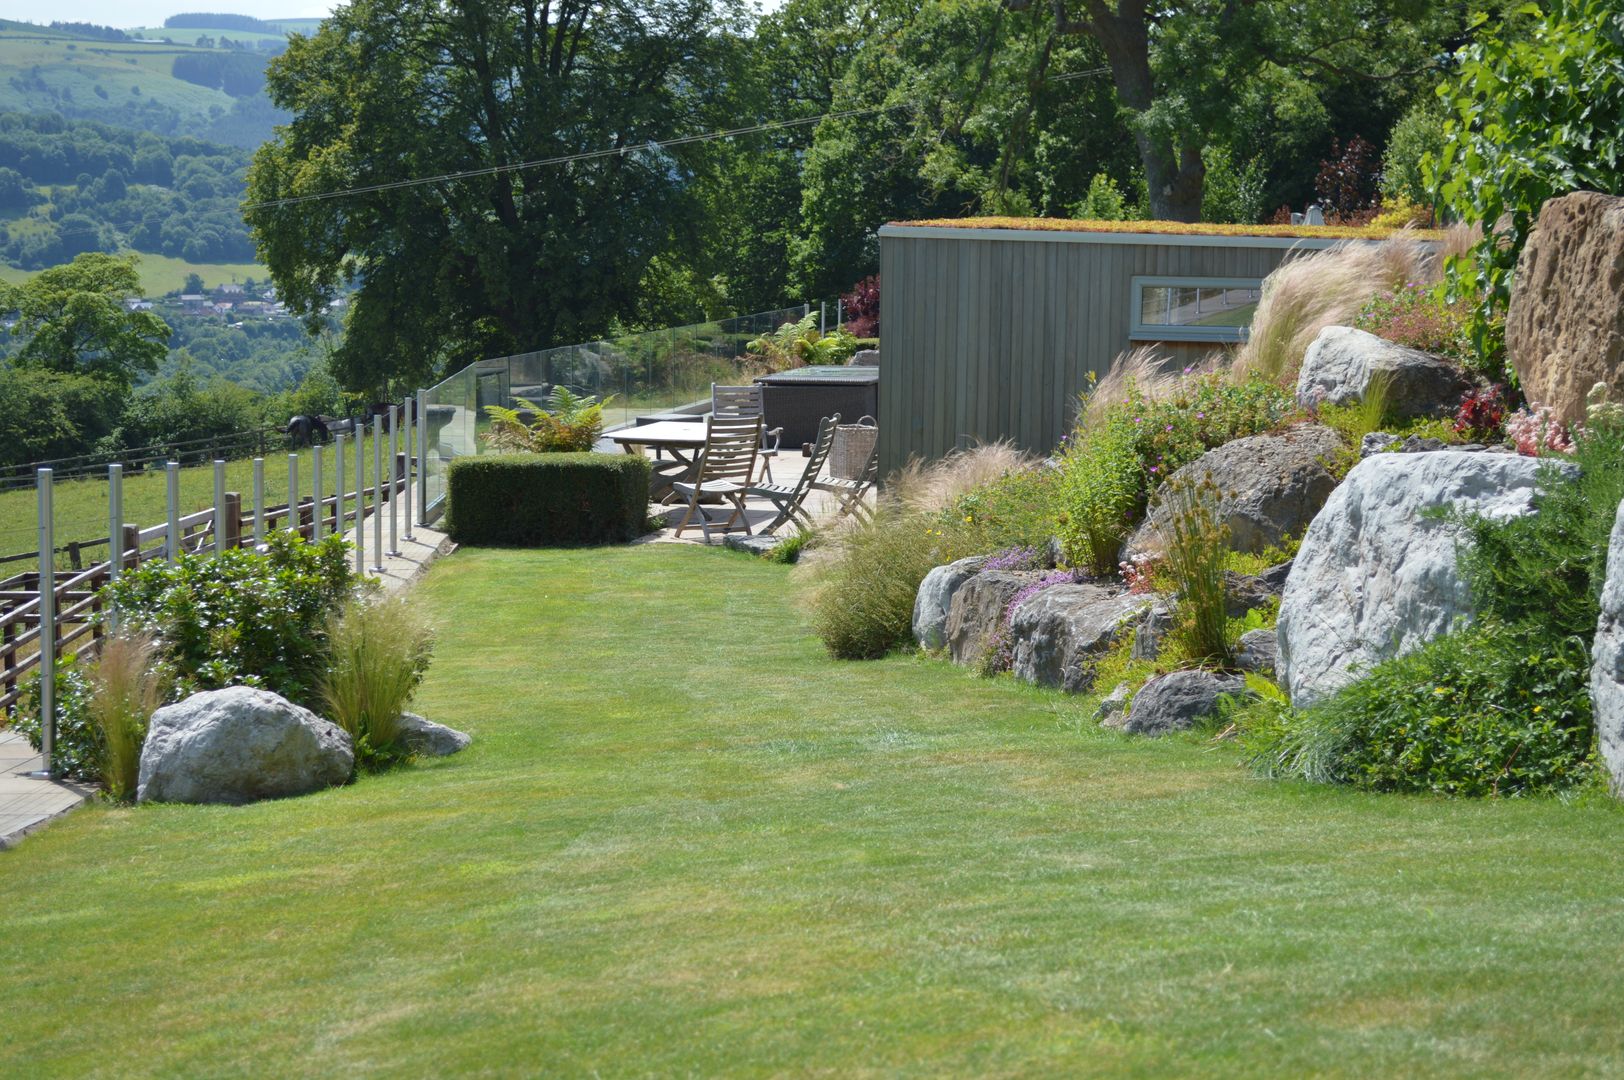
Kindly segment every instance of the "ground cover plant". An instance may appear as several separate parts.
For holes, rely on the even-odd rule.
[[[1192,738],[1133,740],[1079,722],[1075,699],[906,655],[860,665],[830,662],[801,619],[787,569],[718,551],[655,545],[576,551],[463,550],[436,564],[414,595],[440,630],[436,662],[419,694],[422,713],[474,732],[469,751],[307,797],[240,807],[94,807],[79,811],[6,853],[0,891],[10,927],[0,942],[10,992],[0,1071],[40,1076],[123,1075],[545,1072],[666,1075],[740,1072],[1274,1076],[1533,1074],[1624,1071],[1614,1004],[1624,991],[1624,863],[1606,856],[1624,840],[1624,808],[1603,799],[1475,802],[1367,795],[1340,788],[1249,780],[1233,745]]]

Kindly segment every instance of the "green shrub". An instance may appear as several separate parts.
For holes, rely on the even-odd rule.
[[[312,544],[282,530],[268,534],[263,552],[238,548],[219,554],[182,555],[175,563],[153,562],[126,573],[106,589],[106,599],[118,609],[122,627],[133,633],[149,632],[157,638],[174,678],[175,696],[236,685],[260,686],[306,706],[314,703],[316,681],[326,660],[326,620],[346,600],[357,582],[349,569],[348,545],[336,535]]]
[[[524,546],[566,546],[630,541],[642,533],[649,501],[650,463],[640,455],[587,453],[497,455],[460,458],[448,470],[447,532],[457,543]]]
[[[326,716],[349,733],[363,760],[373,755],[391,756],[399,737],[399,717],[409,704],[430,663],[433,644],[429,630],[403,600],[378,598],[352,601],[328,626],[329,662],[319,685]]]
[[[55,725],[51,772],[56,777],[94,783],[101,779],[104,755],[104,743],[101,731],[91,714],[89,682],[82,667],[70,656],[56,662],[54,703]],[[9,720],[10,728],[27,739],[36,751],[41,749],[39,678],[37,672],[24,683],[22,695]]]
[[[1487,621],[1435,640],[1410,653],[1381,664],[1327,700],[1301,712],[1277,706],[1247,713],[1241,740],[1252,766],[1265,775],[1344,783],[1372,790],[1469,796],[1512,795],[1560,789],[1588,781],[1594,768],[1591,708],[1588,693],[1588,649],[1579,637],[1533,637],[1526,629]]]
[[[1143,514],[1151,492],[1176,470],[1216,446],[1275,428],[1296,409],[1293,395],[1272,382],[1255,378],[1233,383],[1216,373],[1182,377],[1163,395],[1153,400],[1136,384],[1127,385],[1122,400],[1096,412],[1098,419],[1067,439],[1062,451],[1058,517],[1060,537],[1067,560],[1100,575],[1115,571],[1121,540]]]

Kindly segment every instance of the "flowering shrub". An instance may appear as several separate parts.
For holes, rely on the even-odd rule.
[[[1562,423],[1556,420],[1549,406],[1535,406],[1528,408],[1518,409],[1504,420],[1505,435],[1514,443],[1518,453],[1527,456],[1538,456],[1543,449],[1563,453],[1571,453],[1574,448],[1573,436]]]
[[[1155,592],[1155,578],[1158,568],[1158,558],[1150,553],[1141,553],[1133,558],[1119,563],[1119,569],[1130,593],[1142,595]]]
[[[1506,413],[1506,403],[1501,386],[1495,385],[1483,390],[1469,391],[1464,395],[1453,422],[1453,428],[1456,434],[1478,442],[1497,442],[1503,437]]]
[[[1000,570],[1025,570],[1039,568],[1043,558],[1038,549],[1030,545],[1005,549],[992,556],[982,567],[983,571]]]
[[[1130,384],[1122,402],[1108,408],[1097,423],[1078,432],[1061,448],[1060,536],[1067,561],[1104,576],[1118,570],[1118,549],[1124,536],[1143,513],[1150,494],[1173,472],[1216,446],[1277,427],[1295,409],[1294,395],[1262,377],[1233,384],[1220,373],[1186,374],[1169,393],[1154,401]]]
[[[1410,282],[1398,290],[1381,295],[1368,302],[1355,319],[1354,326],[1393,342],[1445,358],[1464,368],[1477,369],[1481,367],[1471,337],[1469,304],[1446,304],[1437,288]]]

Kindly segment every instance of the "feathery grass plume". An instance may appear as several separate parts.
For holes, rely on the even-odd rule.
[[[1228,641],[1225,571],[1230,537],[1229,530],[1216,513],[1219,492],[1209,471],[1201,480],[1183,479],[1171,482],[1164,491],[1170,513],[1158,534],[1164,554],[1163,573],[1174,584],[1179,600],[1174,632],[1192,657],[1226,663],[1231,659]]]
[[[164,681],[156,668],[159,652],[156,638],[145,632],[120,631],[105,639],[89,676],[89,712],[103,735],[101,776],[108,795],[117,802],[133,799],[137,787],[140,755],[150,717],[163,701]]]
[[[329,623],[329,663],[319,687],[329,718],[345,730],[359,747],[363,744],[374,753],[390,751],[399,737],[398,717],[406,709],[428,666],[432,651],[432,636],[427,626],[402,599],[381,598],[372,600],[355,599]]]
[[[969,493],[1010,475],[1034,467],[1035,460],[1007,439],[951,452],[944,457],[928,463],[913,457],[891,480],[887,487],[894,492],[903,509],[913,513],[933,513],[948,509]]]
[[[1111,408],[1126,401],[1134,390],[1149,400],[1161,400],[1170,395],[1178,385],[1179,372],[1171,369],[1171,356],[1158,345],[1148,344],[1124,350],[1115,357],[1107,373],[1095,381],[1085,395],[1077,427],[1085,430],[1092,429],[1100,423]]]
[[[1446,266],[1451,259],[1458,258],[1465,259],[1470,257],[1483,236],[1481,223],[1466,224],[1457,222],[1449,226],[1445,231],[1438,255],[1438,263],[1440,267]]]
[[[1349,325],[1368,301],[1408,284],[1438,281],[1440,261],[1428,254],[1411,230],[1402,230],[1378,244],[1346,243],[1288,260],[1264,280],[1261,298],[1246,342],[1237,353],[1232,370],[1237,381],[1258,375],[1284,386],[1294,385],[1306,349],[1325,326]]]

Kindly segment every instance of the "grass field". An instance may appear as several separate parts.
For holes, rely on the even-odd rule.
[[[461,550],[438,564],[417,595],[439,627],[439,657],[421,696],[421,712],[474,733],[472,749],[307,798],[236,808],[83,809],[0,858],[8,1021],[0,1029],[0,1073],[32,1076],[327,1075],[647,1075],[1604,1076],[1624,1071],[1617,1010],[1624,981],[1624,808],[1606,801],[1451,802],[1261,782],[1246,777],[1229,747],[1195,739],[1135,740],[1083,724],[1072,699],[913,657],[850,665],[829,661],[804,628],[785,569],[722,551],[662,545],[567,552]]]
[[[188,262],[178,258],[126,250],[119,253],[138,256],[137,270],[146,296],[154,297],[182,289],[186,276],[194,272],[199,274],[207,288],[243,281],[250,277],[263,282],[269,279],[269,272],[264,266],[253,263],[212,264]],[[28,280],[40,271],[23,270],[0,263],[0,280],[16,284]]]
[[[56,545],[108,536],[108,487],[104,472],[101,476],[57,482],[53,492],[53,516]],[[38,550],[37,492],[33,486],[0,492],[0,556]],[[146,526],[164,522],[167,504],[165,476],[162,467],[138,473],[126,471],[123,488],[125,522]],[[181,469],[181,511],[182,515],[207,508],[213,500],[213,465],[205,464]],[[271,448],[266,453],[266,505],[286,503],[288,487],[288,450]],[[252,493],[252,460],[244,459],[227,463],[227,490],[242,493],[247,507]],[[331,443],[323,451],[324,494],[331,495],[335,489],[337,462]],[[299,483],[303,498],[311,494],[313,450],[300,450]],[[349,439],[346,468],[347,488],[354,490],[353,443]],[[364,459],[368,477],[373,476],[372,438],[365,437]],[[99,561],[106,557],[105,547],[86,551],[86,558]]]
[[[21,111],[60,110],[66,100],[76,111],[103,122],[142,126],[136,118],[151,102],[192,117],[207,118],[214,107],[229,113],[234,100],[223,91],[199,86],[174,78],[170,73],[176,54],[201,51],[190,46],[101,41],[39,28],[0,28],[0,107]],[[185,40],[194,42],[199,30]]]

